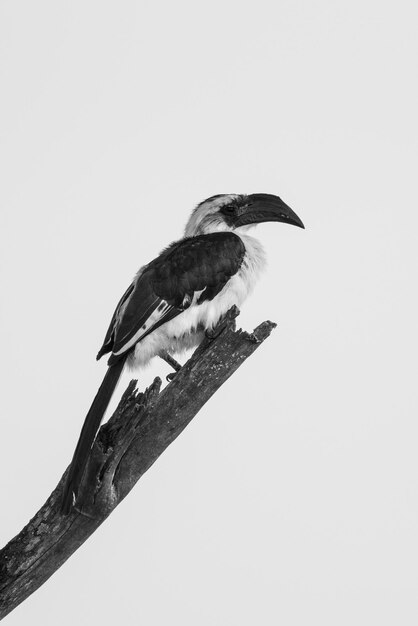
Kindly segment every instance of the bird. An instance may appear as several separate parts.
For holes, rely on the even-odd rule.
[[[181,369],[174,356],[198,345],[233,305],[240,307],[252,290],[266,263],[264,250],[259,240],[248,233],[251,228],[263,222],[280,222],[304,228],[304,224],[294,211],[278,196],[266,193],[248,194],[217,194],[199,203],[193,210],[186,224],[183,237],[167,246],[154,260],[140,268],[116,307],[97,359],[110,353],[107,371],[85,419],[64,484],[61,506],[62,514],[68,514],[77,501],[80,486],[94,440],[104,415],[125,365],[133,369],[144,367],[155,357],[161,357],[176,370]]]

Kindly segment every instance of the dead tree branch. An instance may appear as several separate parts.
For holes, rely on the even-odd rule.
[[[166,388],[160,391],[161,381],[158,377],[144,393],[136,391],[136,381],[131,381],[114,415],[99,431],[83,481],[80,501],[68,516],[61,516],[60,504],[64,475],[46,502],[24,529],[0,551],[0,620],[4,617],[45,582],[78,548],[100,525],[129,492],[139,479],[183,430],[207,401],[269,335],[275,326],[272,322],[263,322],[251,334],[235,329],[235,319],[239,310],[234,309],[229,312],[226,323],[217,336],[205,340]]]

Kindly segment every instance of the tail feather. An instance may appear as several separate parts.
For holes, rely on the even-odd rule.
[[[118,361],[109,367],[85,419],[71,463],[64,487],[62,499],[61,510],[64,514],[68,514],[72,508],[73,502],[73,497],[77,497],[78,492],[90,452],[93,443],[104,414],[112,396],[124,367],[125,359],[123,358]]]

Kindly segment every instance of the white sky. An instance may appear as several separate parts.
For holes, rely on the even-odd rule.
[[[302,217],[307,231],[268,223],[256,231],[266,248],[270,267],[243,312],[240,323],[248,330],[269,317],[280,324],[271,338],[217,394],[98,532],[44,586],[7,618],[9,626],[95,624],[210,626],[330,626],[418,624],[418,501],[416,365],[417,361],[417,165],[416,2],[358,1],[198,2],[1,1],[0,10],[1,315],[2,447],[0,458],[1,544],[16,534],[48,496],[71,457],[82,422],[106,367],[94,360],[115,305],[137,268],[180,235],[190,209],[199,201],[215,193],[276,192]],[[169,370],[160,363],[141,376],[140,387]]]

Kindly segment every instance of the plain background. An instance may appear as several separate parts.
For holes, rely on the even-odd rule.
[[[137,268],[180,234],[195,203],[215,193],[277,192],[303,218],[307,231],[276,224],[264,224],[255,231],[265,245],[270,265],[239,321],[246,330],[269,318],[279,323],[276,332],[217,394],[98,532],[38,591],[8,617],[9,626],[95,624],[211,626],[238,625],[417,625],[418,617],[417,317],[417,62],[416,2],[358,1],[202,2],[2,1],[0,5],[1,89],[1,393],[2,439],[0,465],[2,512],[0,524],[1,544],[16,534],[49,495],[70,459],[85,414],[106,367],[94,360],[114,307]],[[159,362],[140,376],[140,388],[169,369]]]

